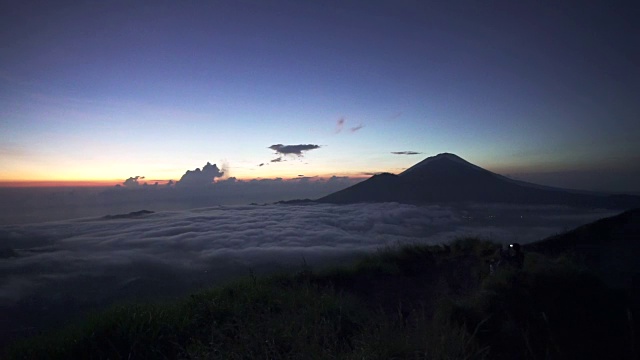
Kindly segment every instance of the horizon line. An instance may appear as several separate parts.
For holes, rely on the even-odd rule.
[[[119,179],[115,180],[0,180],[0,188],[42,188],[65,187],[115,187],[123,184],[126,179]],[[245,178],[227,177],[221,180],[217,179],[213,182],[224,181],[230,178],[234,178],[239,181],[266,180],[273,180],[280,179],[286,181],[293,181],[301,179],[307,179],[326,180],[334,176],[343,178],[344,177],[354,179],[363,179],[371,177],[366,175],[355,176],[339,175],[332,175],[328,176],[308,176],[286,177],[273,177],[269,178],[265,177]],[[179,181],[170,179],[168,180],[153,179],[146,181],[141,181],[140,186],[146,183],[149,186],[154,186],[157,181],[159,186],[165,185],[172,181],[175,183]]]

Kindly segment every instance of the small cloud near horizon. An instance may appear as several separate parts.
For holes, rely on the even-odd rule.
[[[167,187],[178,186],[187,187],[207,185],[213,183],[215,178],[220,178],[224,176],[225,172],[220,170],[217,166],[218,165],[208,162],[202,169],[198,168],[194,170],[187,170],[182,176],[179,181],[169,180],[150,180],[153,184],[149,184],[146,182],[142,183],[141,181],[145,179],[145,176],[138,176],[130,177],[121,184],[116,184],[115,187],[121,187],[123,186],[130,189],[142,187],[153,186],[157,187],[162,181]],[[262,166],[265,164],[263,163],[257,166]]]
[[[146,177],[142,176],[134,176],[136,177],[131,177],[125,180],[122,184],[123,186],[130,187],[136,187],[141,185],[139,181],[140,180],[142,180]]]
[[[391,154],[398,155],[414,155],[421,154],[421,152],[409,151],[399,151],[395,152],[391,152]]]
[[[205,186],[213,183],[215,178],[223,177],[224,172],[220,171],[216,164],[212,164],[208,162],[202,169],[198,168],[194,170],[187,170],[186,172],[177,183],[176,185],[181,186]]]

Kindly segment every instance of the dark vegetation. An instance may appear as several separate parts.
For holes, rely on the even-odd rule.
[[[91,316],[83,322],[56,332],[21,341],[9,348],[6,357],[12,359],[74,359],[78,358],[115,359],[253,359],[555,359],[634,359],[638,357],[636,319],[639,309],[630,289],[611,289],[592,271],[568,252],[551,256],[531,251],[526,253],[523,269],[503,267],[490,276],[488,262],[499,251],[499,245],[475,239],[466,239],[444,246],[406,245],[379,251],[350,266],[316,272],[304,267],[298,273],[259,277],[251,276],[227,285],[194,294],[177,302],[118,305]]]

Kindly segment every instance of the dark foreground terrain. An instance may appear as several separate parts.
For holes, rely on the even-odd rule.
[[[257,278],[252,276],[225,286],[197,293],[176,302],[119,305],[93,315],[74,326],[19,342],[9,347],[4,357],[12,359],[69,359],[74,358],[125,359],[292,359],[579,359],[635,359],[639,356],[637,318],[640,313],[637,284],[623,282],[623,286],[608,280],[616,274],[607,266],[593,266],[581,247],[571,243],[576,235],[574,230],[565,238],[559,237],[527,247],[523,269],[503,265],[490,276],[488,262],[499,253],[500,245],[474,239],[460,240],[446,246],[407,245],[379,251],[350,266],[317,272],[302,268],[298,273]],[[616,228],[637,216],[637,211],[620,215],[598,226],[601,243],[618,243],[606,237],[620,236],[619,230],[606,230],[602,226]],[[637,234],[626,233],[624,242],[637,240]],[[577,231],[585,236],[589,228]]]

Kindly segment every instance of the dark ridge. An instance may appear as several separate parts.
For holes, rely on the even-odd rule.
[[[636,208],[611,217],[604,218],[569,231],[565,233],[552,236],[534,243],[525,245],[528,249],[548,253],[560,253],[569,250],[587,246],[608,247],[623,244],[630,246],[636,246],[640,245],[640,208]]]
[[[155,213],[153,212],[155,211],[143,210],[138,210],[140,211],[136,211],[125,214],[107,215],[102,218],[105,219],[126,219],[137,218],[146,215]]]
[[[320,202],[342,204],[364,202],[394,202],[424,204],[429,203],[457,203],[474,202],[541,205],[550,204],[583,207],[594,207],[618,209],[625,209],[640,207],[640,197],[628,195],[607,195],[591,193],[583,193],[576,191],[549,187],[512,180],[474,165],[453,154],[444,153],[424,160],[398,175],[386,173],[374,176],[360,183],[316,200]]]
[[[355,185],[329,195],[317,200],[318,202],[333,203],[338,203],[381,202],[399,201],[396,199],[405,197],[402,193],[402,189],[395,187],[398,184],[397,175],[389,173],[382,173],[373,176],[367,180]]]
[[[640,301],[640,253],[640,208],[636,208],[611,217],[605,218],[579,227],[562,234],[556,235],[524,246],[524,250],[542,253],[549,256],[566,255],[578,259],[592,271],[598,274],[607,283],[611,286],[619,288],[634,289],[636,299]]]

